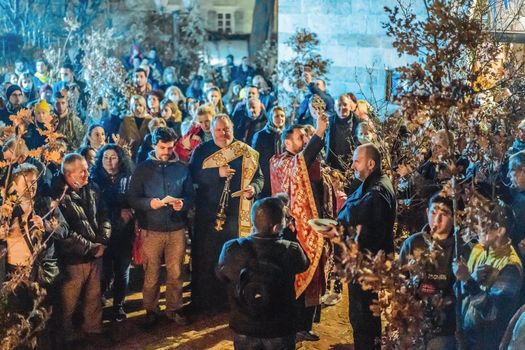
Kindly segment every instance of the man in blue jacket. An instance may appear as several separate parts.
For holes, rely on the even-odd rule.
[[[143,289],[143,301],[147,314],[146,325],[151,326],[157,323],[159,314],[160,275],[161,261],[164,255],[167,271],[166,294],[166,317],[180,325],[184,325],[188,322],[180,312],[182,305],[182,291],[183,285],[182,272],[186,246],[186,240],[185,235],[187,212],[193,201],[194,194],[193,186],[187,165],[181,162],[173,151],[176,135],[170,128],[159,128],[153,134],[152,141],[154,148],[147,160],[139,164],[132,176],[128,196],[129,203],[136,211],[136,215],[143,239],[143,253],[145,274]]]

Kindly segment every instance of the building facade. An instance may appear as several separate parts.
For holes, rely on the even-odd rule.
[[[388,19],[383,6],[395,7],[397,1],[387,0],[379,2],[371,0],[279,0],[278,17],[278,61],[288,59],[294,55],[292,51],[285,43],[298,29],[305,28],[317,34],[320,41],[320,54],[325,58],[331,59],[333,63],[328,76],[328,89],[332,96],[337,96],[346,92],[352,92],[360,98],[364,98],[370,101],[384,99],[392,82],[392,72],[394,68],[413,61],[413,57],[399,57],[396,51],[392,46],[392,40],[386,36],[386,32],[382,25]],[[423,1],[412,2],[412,6],[421,8],[419,12],[423,11]]]

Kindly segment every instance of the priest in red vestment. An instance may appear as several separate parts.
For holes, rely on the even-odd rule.
[[[317,340],[318,338],[312,331],[312,324],[315,318],[319,319],[320,311],[320,299],[324,292],[325,286],[325,266],[326,260],[325,239],[308,225],[308,220],[321,217],[334,217],[336,205],[330,200],[336,196],[326,196],[321,163],[317,158],[325,145],[324,138],[328,123],[327,118],[318,118],[315,134],[308,140],[303,126],[297,125],[287,128],[282,135],[285,152],[270,159],[270,167],[272,195],[282,192],[286,193],[290,200],[289,207],[295,222],[296,237],[310,261],[310,266],[308,270],[296,276],[295,286],[300,310],[300,318],[297,331],[299,336],[307,340]],[[324,209],[328,207],[335,208],[330,212]]]

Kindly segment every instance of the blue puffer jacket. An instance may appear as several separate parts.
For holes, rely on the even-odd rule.
[[[128,202],[131,207],[135,209],[139,227],[144,229],[165,232],[179,230],[186,226],[188,209],[193,205],[194,196],[194,190],[188,166],[179,161],[178,157],[175,154],[169,161],[165,162],[160,161],[155,158],[154,151],[152,151],[147,160],[139,164],[131,178],[130,187],[128,191]],[[155,198],[162,199],[168,195],[177,198],[181,198],[184,202],[183,209],[177,212],[169,205],[156,210],[152,209],[150,205],[151,200]]]

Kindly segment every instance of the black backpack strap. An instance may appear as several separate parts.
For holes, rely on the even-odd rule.
[[[253,262],[257,262],[258,255],[256,250],[255,249],[254,245],[253,240],[249,239],[245,239],[239,244],[243,250],[242,250],[245,255],[246,259],[246,267],[248,267],[248,265],[253,265]]]

